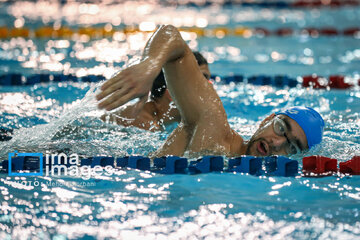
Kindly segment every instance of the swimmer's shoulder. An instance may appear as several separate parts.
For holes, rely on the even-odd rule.
[[[226,155],[231,156],[236,156],[243,155],[246,149],[245,144],[245,142],[241,135],[238,133],[233,129],[232,128],[227,138],[228,144],[229,142],[230,149],[229,153]]]

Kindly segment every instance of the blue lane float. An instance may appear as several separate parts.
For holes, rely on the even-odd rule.
[[[282,156],[271,156],[269,157],[265,157],[264,160],[265,170],[268,176],[269,175],[280,176],[289,177],[298,175],[298,161],[289,159],[289,158]]]
[[[115,167],[114,161],[115,161],[113,157],[103,156],[95,156],[97,157],[89,158],[80,159],[80,166],[89,166],[92,168],[96,167],[94,166],[99,166],[103,167],[110,166]]]
[[[0,76],[0,85],[5,86],[12,86],[23,85],[23,80],[22,82],[23,76],[20,74],[5,74]]]
[[[27,85],[32,85],[40,83],[45,83],[50,81],[51,75],[49,74],[35,74],[37,75],[32,75],[27,77],[25,83]]]
[[[360,156],[355,156],[349,161],[340,163],[340,170],[338,171],[336,159],[332,159],[322,156],[312,156],[303,158],[303,168],[300,172],[298,161],[282,156],[257,157],[253,156],[242,156],[231,158],[226,161],[222,156],[205,156],[195,161],[190,161],[190,165],[187,158],[175,156],[167,156],[154,159],[152,165],[150,158],[141,156],[128,156],[115,158],[107,156],[98,156],[80,159],[79,164],[68,161],[61,157],[56,156],[50,160],[42,161],[43,157],[43,153],[9,153],[9,158],[11,154],[11,172],[8,160],[2,160],[0,168],[0,172],[6,172],[13,176],[32,176],[42,176],[41,171],[45,169],[48,171],[60,171],[66,168],[76,166],[80,167],[85,166],[93,168],[100,167],[128,168],[149,171],[162,174],[194,174],[216,172],[225,172],[242,173],[259,176],[261,175],[272,176],[295,177],[303,172],[302,176],[309,177],[307,173],[309,171],[313,173],[310,177],[320,177],[329,176],[335,174],[360,175]],[[332,160],[332,169],[333,174],[323,175],[322,173],[329,171],[325,166],[330,162],[327,160]],[[313,160],[317,162],[316,167],[313,167],[313,163],[309,168],[309,161]]]
[[[116,159],[117,167],[120,167],[125,168],[125,167],[142,170],[150,170],[150,158],[141,156],[127,156],[125,157],[120,157]]]
[[[265,75],[256,75],[247,77],[240,75],[236,75],[232,76],[228,76],[224,77],[218,76],[213,76],[213,79],[219,80],[220,83],[226,83],[224,84],[246,82],[255,85],[266,85],[279,87],[283,87],[287,86],[293,88],[291,87],[296,87],[299,83],[297,79],[284,75],[277,75],[273,76]]]
[[[21,74],[15,73],[8,73],[10,74],[6,74],[0,75],[0,86],[21,86],[32,85],[41,83],[58,82],[98,82],[106,79],[104,76],[100,75],[87,75],[82,77],[78,77],[70,74],[67,75],[63,74],[47,74],[43,73],[39,74],[35,74],[27,76]]]
[[[164,174],[186,173],[188,166],[188,162],[187,158],[183,158],[175,156],[164,156],[166,157],[156,158],[154,160],[154,166],[152,169],[153,172]]]
[[[244,77],[243,75],[239,75],[227,76],[223,77],[215,75],[210,76],[212,77],[210,78],[215,79],[217,78],[221,80],[221,82],[223,82],[227,84],[232,83],[230,82],[239,83],[244,81]]]
[[[11,163],[11,168],[12,172],[22,171],[27,170],[31,171],[38,170],[39,168],[39,157],[27,156],[16,156],[18,157],[13,157]],[[7,171],[9,168],[9,162],[8,160],[4,160],[2,163],[2,168]]]
[[[86,159],[81,159],[80,162],[80,166],[91,166],[92,161],[91,158],[84,158]]]
[[[282,156],[259,157],[249,156],[242,156],[228,159],[226,168],[223,156],[205,156],[194,161],[190,161],[186,158],[175,156],[168,156],[154,159],[152,165],[150,158],[142,156],[128,156],[115,158],[107,156],[96,156],[87,158],[80,159],[79,166],[87,166],[93,168],[96,166],[104,167],[108,166],[120,168],[126,168],[137,169],[145,171],[150,171],[162,174],[200,174],[214,172],[233,172],[244,173],[258,176],[262,175],[292,177],[299,174],[298,166],[298,162]],[[20,156],[12,158],[12,172],[17,172],[27,170],[33,171],[39,169],[39,157]],[[46,168],[50,168],[61,165],[68,167],[72,165],[68,162],[64,163],[60,158],[56,157],[47,164]],[[2,161],[2,170],[9,171],[8,160]]]
[[[114,167],[114,159],[113,157],[109,157],[104,156],[100,157],[94,157],[92,163],[91,162],[91,167],[99,166],[103,167],[110,166]]]
[[[226,171],[233,172],[248,173],[252,175],[262,175],[262,163],[263,159],[258,157],[250,156],[242,156],[235,158],[229,159],[228,164],[228,170]]]
[[[205,156],[195,161],[191,161],[189,166],[188,169],[189,173],[194,174],[202,173],[206,173],[218,171],[223,171],[224,167],[224,161],[223,157],[219,156]]]

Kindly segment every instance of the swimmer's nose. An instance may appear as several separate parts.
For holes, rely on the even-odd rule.
[[[275,151],[278,151],[287,144],[287,140],[285,136],[279,136],[275,134],[273,134],[275,135],[271,137],[271,139],[270,143],[272,147]]]

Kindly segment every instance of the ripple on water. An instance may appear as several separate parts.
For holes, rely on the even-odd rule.
[[[71,239],[86,236],[92,236],[98,238],[129,238],[133,237],[160,238],[166,236],[170,238],[208,237],[237,238],[309,238],[352,239],[360,234],[358,221],[359,213],[358,205],[360,198],[359,177],[331,177],[319,179],[306,178],[256,177],[233,173],[194,175],[164,175],[134,170],[119,170],[111,177],[102,176],[87,180],[71,177],[11,178],[2,175],[0,190],[2,194],[0,226],[2,238],[11,237],[20,239],[38,236],[46,238],[51,236],[64,237]],[[39,181],[39,187],[29,187],[21,181]]]

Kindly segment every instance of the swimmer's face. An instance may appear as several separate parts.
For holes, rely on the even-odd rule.
[[[296,121],[284,115],[278,115],[272,114],[264,120],[261,124],[259,128],[252,137],[249,142],[246,154],[249,155],[259,156],[282,155],[291,155],[308,149],[307,140],[306,136],[303,130]]]

